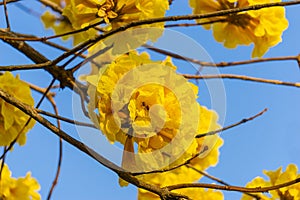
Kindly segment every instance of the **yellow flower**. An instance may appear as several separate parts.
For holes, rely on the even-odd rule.
[[[70,32],[75,31],[75,30],[67,18],[60,18],[48,11],[46,11],[41,17],[42,22],[43,22],[46,29],[53,29],[54,33],[57,35],[64,34]],[[64,40],[66,40],[72,37],[73,39],[73,45],[76,45],[91,38],[95,36],[97,32],[93,29],[89,29],[89,30],[74,34],[70,35],[66,35],[61,38]]]
[[[214,23],[211,25],[203,25],[207,29],[212,28],[214,37],[218,42],[222,42],[226,48],[234,48],[238,45],[248,45],[252,43],[255,45],[252,53],[252,57],[261,57],[267,52],[269,48],[274,46],[281,42],[281,36],[283,32],[288,26],[288,22],[285,16],[285,9],[282,7],[270,7],[272,8],[267,8],[233,14],[226,16],[197,20],[199,22],[207,22],[211,20],[219,20],[223,22]],[[253,5],[274,2],[278,2],[281,0],[210,0],[204,1],[190,0],[190,4],[193,9],[193,13],[200,14],[235,8],[240,8]]]
[[[144,1],[139,0],[135,1],[131,0],[89,0],[85,1],[81,0],[70,0],[70,1],[65,8],[63,14],[68,17],[72,25],[75,29],[79,29],[87,26],[93,24],[101,22],[108,24],[111,24],[111,28],[116,28],[133,21],[135,21],[157,17],[162,17],[165,13],[168,8],[168,0],[142,0]]]
[[[41,198],[40,194],[37,192],[40,190],[40,186],[36,179],[32,178],[30,172],[27,173],[25,177],[18,178],[18,179],[11,177],[11,173],[7,165],[5,163],[4,165],[0,182],[0,199],[9,200],[40,200]]]
[[[26,142],[26,134],[34,125],[35,121],[31,120],[29,124],[25,127],[24,127],[29,117],[17,108],[1,99],[0,100],[0,146],[8,146],[17,136],[19,134],[17,141],[19,145],[24,145]],[[32,106],[34,105],[34,101],[31,95],[30,89],[28,85],[19,79],[19,76],[15,77],[9,72],[5,72],[4,74],[0,76],[0,87],[8,93],[16,98],[21,101]]]
[[[274,171],[268,171],[264,170],[264,174],[268,176],[269,180],[266,180],[260,177],[257,177],[247,184],[246,187],[263,187],[272,186],[288,182],[289,181],[295,180],[296,178],[300,178],[300,174],[298,172],[297,166],[294,164],[289,164],[287,167],[285,172],[282,172],[282,167],[281,167]],[[263,194],[258,194],[263,200],[292,199],[300,199],[300,183],[299,183],[292,185],[275,190],[270,191],[271,196]],[[249,196],[245,195],[243,195],[242,200],[252,200],[253,198]]]

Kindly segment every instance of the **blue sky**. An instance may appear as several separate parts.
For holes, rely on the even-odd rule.
[[[299,89],[290,87],[240,81],[236,80],[223,80],[226,96],[226,112],[224,124],[228,125],[255,114],[265,108],[270,109],[262,117],[221,134],[225,144],[220,149],[221,153],[218,165],[209,169],[209,173],[224,180],[233,185],[244,185],[257,176],[263,176],[262,169],[274,170],[281,166],[285,167],[290,163],[294,163],[300,166],[300,120]],[[68,144],[64,144],[63,161],[59,183],[53,195],[53,199],[57,200],[72,199],[136,199],[136,188],[132,186],[124,188],[119,187],[117,176]],[[36,177],[42,186],[41,193],[45,200],[54,176],[56,168],[58,147],[58,140],[56,136],[37,123],[33,130],[28,133],[28,140],[26,145],[22,147],[17,146],[7,157],[7,162],[15,177],[24,176],[28,170]],[[226,49],[214,40],[211,31],[207,31],[200,27],[174,28],[201,45],[215,62],[241,60],[246,60],[250,58],[252,46],[240,47],[233,50]],[[221,73],[231,74],[239,74],[271,79],[283,80],[293,82],[300,82],[300,73],[296,62],[286,61],[284,62],[274,62],[232,67],[220,70]],[[289,28],[283,33],[283,42],[271,49],[264,57],[272,57],[299,54],[300,41],[298,37],[300,30],[300,23],[298,18],[299,6],[294,6],[286,8],[286,14],[289,21]],[[39,19],[21,10],[15,6],[9,4],[9,14],[13,31],[34,34],[41,36],[45,34],[42,24]],[[0,65],[24,64],[32,62],[4,43],[0,41]],[[56,100],[61,115],[72,117],[72,93],[68,88],[57,92]],[[35,84],[44,87],[51,81],[51,76],[40,70],[32,72],[19,72],[22,78]],[[187,14],[192,12],[186,2],[175,0],[168,14]],[[51,58],[55,58],[60,52],[39,44],[33,43],[35,47]],[[208,93],[199,91],[199,102],[203,105],[210,107],[210,97]],[[79,138],[74,126],[63,123],[63,129],[74,137]],[[42,9],[36,1],[27,2],[23,4],[41,13]],[[225,199],[239,199],[241,194],[233,192],[225,192]],[[53,111],[50,105],[46,100],[41,108],[45,110]],[[3,12],[0,12],[0,27],[5,27]],[[40,95],[33,92],[36,102]],[[52,35],[52,31],[46,31],[47,35]],[[72,42],[62,43],[69,46]],[[180,48],[180,42],[174,40]],[[211,184],[211,180],[202,180]],[[183,62],[175,62],[180,66]]]

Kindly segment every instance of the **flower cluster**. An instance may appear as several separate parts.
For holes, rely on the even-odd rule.
[[[214,37],[218,42],[222,42],[226,48],[234,48],[238,45],[248,45],[252,43],[254,44],[254,48],[252,52],[252,57],[261,57],[267,52],[269,48],[274,46],[281,42],[281,37],[283,32],[288,26],[288,22],[285,16],[285,9],[282,7],[272,7],[258,10],[254,10],[232,14],[224,16],[198,20],[198,22],[220,21],[209,25],[203,25],[207,29],[212,28]],[[200,14],[209,13],[221,10],[236,8],[240,8],[253,5],[281,1],[279,0],[210,0],[204,1],[190,0],[190,4],[195,14]]]
[[[134,21],[136,21],[164,16],[169,5],[167,0],[157,0],[153,1],[147,0],[139,1],[125,0],[64,0],[51,0],[59,6],[63,6],[63,18],[57,16],[47,11],[43,14],[41,18],[46,28],[52,28],[56,34],[61,34],[85,28],[89,26],[94,26],[83,32],[73,34],[74,38],[74,45],[96,36],[98,32],[108,31],[119,27]],[[163,23],[159,23],[152,25],[145,25],[141,27],[150,27],[163,28]],[[67,39],[70,37],[65,35],[62,39]]]
[[[101,23],[109,24],[112,29],[116,28],[133,21],[137,21],[156,17],[160,17],[164,16],[167,9],[168,9],[169,5],[167,0],[157,0],[153,1],[147,0],[139,0],[135,1],[129,0],[90,0],[86,1],[80,0],[70,0],[70,1],[65,8],[63,13],[70,21],[75,29],[80,29],[92,24]]]
[[[48,11],[46,11],[41,17],[42,22],[43,22],[46,29],[53,29],[56,35],[59,35],[74,31],[76,30],[72,27],[72,26],[67,18],[59,18],[54,14]],[[62,36],[62,39],[65,40],[69,39],[71,36],[73,39],[73,44],[75,45],[80,43],[88,39],[93,37],[97,34],[96,30],[92,29],[89,29],[89,30],[82,32],[73,34],[70,36],[71,35],[66,35]]]
[[[25,125],[30,117],[14,106],[8,103],[1,99],[0,100],[0,146],[8,146],[13,140],[17,139],[18,144],[23,145],[26,143],[26,134],[34,125],[35,121],[31,120],[29,124],[26,127]],[[27,104],[32,106],[34,105],[34,101],[31,95],[30,87],[24,82],[20,80],[18,76],[14,77],[10,72],[6,72],[0,76],[0,87],[9,94],[12,95],[19,100]]]
[[[41,198],[40,194],[37,192],[40,190],[40,186],[36,179],[32,178],[30,172],[27,173],[25,177],[18,178],[18,179],[11,177],[11,173],[7,165],[5,164],[4,164],[1,175],[0,184],[0,199],[7,200],[40,200]]]
[[[137,75],[137,74],[127,72],[135,72],[138,66],[149,64],[160,64],[165,66],[165,70],[172,69],[174,71],[175,67],[169,59],[155,62],[150,59],[148,54],[144,53],[139,55],[135,52],[130,52],[119,57],[106,67],[101,69],[99,75],[87,77],[87,81],[97,88],[96,102],[88,104],[93,107],[89,109],[93,111],[95,107],[99,109],[99,115],[100,128],[111,142],[118,141],[125,145],[126,135],[123,131],[128,132],[129,126],[134,129],[134,136],[136,136],[136,141],[140,147],[148,147],[152,149],[157,149],[163,146],[174,137],[174,129],[178,129],[181,116],[178,100],[172,91],[160,84],[151,84],[143,85],[141,81],[147,79],[147,73]],[[160,129],[161,121],[165,121],[164,128],[160,131],[159,135],[154,135],[155,130]],[[125,102],[124,93],[131,91],[130,96],[127,103]],[[125,76],[127,76],[126,80],[123,78],[125,82],[121,84],[120,79]],[[112,109],[112,102],[114,102],[116,107]],[[117,84],[123,88],[116,88]],[[168,76],[168,71],[165,71],[165,75]],[[151,135],[150,139],[144,139]],[[116,91],[120,93],[115,95]],[[135,84],[140,82],[141,85]],[[153,105],[161,105],[161,107]]]
[[[176,168],[167,172],[137,176],[143,181],[160,186],[165,186],[178,183],[198,181],[202,176],[197,170],[205,171],[208,167],[218,164],[219,149],[223,142],[218,136],[195,139],[195,135],[221,128],[217,123],[218,117],[215,112],[199,105],[196,101],[198,89],[194,84],[188,82],[181,76],[175,73],[176,68],[168,57],[165,61],[152,61],[146,53],[129,52],[117,58],[105,68],[101,68],[99,75],[86,76],[86,80],[90,83],[89,91],[90,101],[88,109],[91,118],[111,142],[119,142],[124,145],[124,152],[134,153],[133,143],[137,143],[137,156],[123,154],[123,167],[134,171],[136,166],[143,166],[137,170],[150,171],[154,169],[169,168]],[[211,190],[200,190],[204,194],[219,199],[223,198],[222,193]],[[141,189],[139,193],[139,199],[157,199],[158,197]],[[189,166],[176,167],[183,163],[189,159]],[[180,193],[190,193],[190,189],[183,189]],[[127,185],[121,179],[120,185]],[[175,159],[170,159],[175,154]],[[179,152],[183,148],[185,152]],[[192,110],[185,110],[192,107]],[[94,112],[95,108],[99,111]],[[188,113],[188,119],[185,118]]]
[[[159,173],[148,174],[142,175],[137,178],[139,178],[147,183],[153,184],[162,187],[179,184],[186,183],[192,183],[197,181],[203,176],[198,171],[204,171],[208,168],[217,164],[218,160],[219,153],[219,149],[223,143],[222,139],[217,136],[213,136],[215,144],[210,147],[207,154],[192,159],[188,165],[185,165],[167,172]],[[201,199],[208,200],[212,199],[221,200],[223,199],[223,194],[219,191],[208,189],[182,189],[172,191],[175,192],[186,195],[195,200]],[[148,191],[139,188],[138,199],[160,200],[159,196],[156,195]],[[203,121],[204,127],[210,124],[216,124],[216,121],[212,118],[208,119],[199,119]],[[199,139],[197,142],[199,149],[203,144],[203,140]],[[211,116],[212,112],[206,109],[205,113]],[[179,162],[184,162],[181,158],[176,161],[178,167]],[[194,149],[195,154],[198,149]]]
[[[265,187],[277,185],[300,178],[300,174],[298,172],[297,166],[293,164],[289,164],[287,167],[285,172],[282,172],[282,167],[281,167],[274,171],[264,171],[264,175],[268,176],[269,180],[266,180],[261,177],[257,177],[252,180],[252,181],[248,183],[246,187],[253,187],[251,188],[260,187]],[[282,200],[289,199],[300,199],[300,183],[285,187],[275,190],[270,191],[271,197],[269,195],[263,194],[257,194],[261,199],[265,200],[269,200],[282,199]],[[253,198],[247,195],[243,195],[242,200],[250,200]]]

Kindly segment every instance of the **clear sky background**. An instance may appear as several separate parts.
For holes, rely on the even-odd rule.
[[[223,80],[226,93],[226,113],[224,125],[228,125],[255,114],[265,108],[270,110],[261,117],[244,125],[242,125],[222,133],[221,136],[224,140],[224,145],[220,148],[221,152],[218,165],[209,169],[209,173],[233,185],[244,185],[257,176],[263,176],[262,169],[274,170],[281,166],[285,167],[290,163],[294,163],[300,166],[300,104],[300,89],[297,88],[233,80]],[[64,143],[63,162],[59,182],[53,194],[53,200],[84,199],[96,200],[101,199],[136,199],[137,193],[135,187],[131,186],[123,188],[119,187],[117,176],[68,144]],[[58,156],[58,138],[40,125],[37,124],[27,137],[27,144],[22,147],[16,146],[7,158],[7,162],[12,172],[14,177],[24,176],[28,170],[36,177],[41,185],[41,195],[45,200],[55,174]],[[275,79],[293,82],[300,82],[300,73],[297,63],[292,61],[272,62],[232,67],[220,70],[221,73],[231,74],[239,74],[270,79]],[[215,62],[241,60],[249,60],[253,46],[241,47],[231,50],[225,48],[214,40],[211,31],[207,31],[200,27],[174,28],[174,30],[182,32],[193,39],[204,48]],[[34,16],[42,13],[43,9],[37,1],[23,0],[20,4],[30,8],[36,13],[25,12],[15,5],[9,5],[9,15],[13,31],[43,36],[52,35],[52,31],[45,31],[39,18]],[[300,54],[299,48],[300,44],[299,35],[300,31],[299,6],[291,6],[286,9],[286,14],[289,21],[289,28],[283,33],[283,42],[270,50],[264,57],[270,57]],[[4,43],[0,41],[0,65],[27,64],[32,63],[28,59]],[[68,88],[57,92],[56,100],[61,115],[72,117],[72,93]],[[21,78],[43,87],[47,86],[51,80],[51,76],[42,70],[28,72],[16,72],[21,74]],[[168,15],[179,14],[190,14],[191,10],[186,1],[175,0]],[[61,52],[36,43],[30,43],[51,59],[57,57]],[[200,87],[199,100],[201,104],[210,107],[210,95],[201,92]],[[79,138],[74,126],[63,123],[62,128],[74,137]],[[225,199],[239,199],[241,195],[235,192],[225,192]],[[4,11],[0,11],[0,27],[5,28]],[[41,109],[53,111],[48,101],[44,101]],[[36,103],[41,95],[33,92]],[[71,41],[62,44],[71,47]],[[180,41],[174,41],[180,48]],[[213,183],[209,180],[204,179],[202,181]]]

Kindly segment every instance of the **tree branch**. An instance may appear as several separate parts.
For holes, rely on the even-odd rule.
[[[182,74],[185,78],[190,79],[236,79],[246,81],[258,82],[271,84],[278,85],[290,86],[299,88],[300,87],[300,83],[296,82],[295,83],[291,82],[286,82],[278,80],[274,80],[259,78],[246,76],[242,75],[228,74],[207,75],[196,75],[186,74]]]
[[[190,199],[186,196],[170,192],[165,188],[160,188],[154,185],[149,184],[142,181],[133,176],[129,173],[125,171],[121,168],[105,158],[87,146],[83,143],[75,139],[63,131],[58,128],[50,122],[38,114],[38,112],[32,107],[18,100],[12,96],[8,94],[0,88],[0,97],[6,102],[15,106],[41,124],[49,130],[58,136],[62,138],[62,139],[86,154],[95,160],[102,165],[119,175],[119,177],[132,184],[138,187],[154,193],[158,195],[163,199],[167,200],[184,198],[182,199]]]
[[[6,0],[6,4],[17,2],[21,1],[19,0]],[[1,1],[3,2],[0,2],[0,6],[5,4],[5,1]]]
[[[200,138],[202,137],[214,135],[218,133],[232,128],[247,122],[253,120],[258,117],[264,114],[268,109],[266,107],[264,110],[253,116],[248,118],[245,118],[238,122],[233,124],[217,130],[208,132],[206,133],[196,135],[195,138]]]
[[[192,63],[197,64],[203,67],[230,67],[239,65],[243,65],[257,63],[275,61],[283,61],[294,60],[298,62],[299,65],[300,61],[300,54],[295,56],[283,56],[279,57],[263,58],[254,59],[241,61],[223,62],[215,63],[211,62],[207,62],[191,58],[184,56],[162,49],[146,44],[144,44],[143,47],[144,47],[155,52],[165,55],[170,56],[176,59],[187,61]]]
[[[164,187],[170,191],[179,189],[188,188],[207,188],[220,190],[233,191],[243,192],[254,193],[268,192],[274,190],[282,188],[299,183],[300,183],[300,178],[298,178],[296,179],[291,181],[276,185],[267,187],[262,187],[250,188],[235,186],[226,186],[213,184],[199,183],[190,183],[180,184]]]

